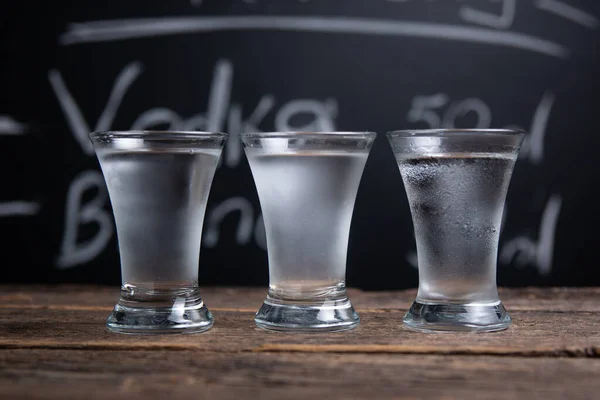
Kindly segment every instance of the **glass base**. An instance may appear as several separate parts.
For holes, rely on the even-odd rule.
[[[488,304],[463,304],[441,303],[423,303],[416,300],[406,314],[403,319],[405,326],[410,329],[428,333],[448,331],[451,332],[490,332],[503,330],[509,327],[511,323],[511,319],[503,305],[500,301]]]
[[[359,326],[360,319],[347,296],[345,288],[325,298],[321,297],[304,299],[285,299],[277,295],[270,289],[267,298],[255,316],[255,323],[260,328],[268,330],[290,332],[332,332],[349,330]]]
[[[114,332],[128,334],[154,334],[177,333],[197,333],[205,331],[211,328],[213,324],[213,317],[201,298],[197,287],[173,290],[142,290],[131,285],[125,285],[122,290],[121,298],[108,318],[106,324],[107,328]]]

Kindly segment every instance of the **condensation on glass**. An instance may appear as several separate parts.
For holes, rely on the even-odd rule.
[[[404,318],[404,322],[407,327],[423,331],[452,330],[492,331],[508,328],[511,320],[498,296],[496,278],[498,244],[504,204],[513,170],[524,135],[522,131],[504,130],[421,130],[389,132],[387,135],[397,161],[410,205],[417,248],[419,281],[417,298]]]

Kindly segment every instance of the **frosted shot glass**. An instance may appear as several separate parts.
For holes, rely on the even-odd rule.
[[[425,332],[442,331],[495,331],[507,328],[511,320],[498,296],[496,276],[499,235],[506,195],[513,170],[524,136],[524,132],[509,130],[454,130],[421,130],[388,132],[387,136],[398,164],[410,206],[417,248],[419,281],[417,297],[402,321],[409,328]]]
[[[204,215],[211,185],[226,137],[224,133],[153,131],[124,131],[120,132],[94,132],[90,136],[106,182],[116,224],[121,266],[122,284],[120,297],[106,323],[109,330],[121,333],[191,333],[205,331],[213,325],[213,318],[200,296],[198,285],[198,264]]]
[[[241,137],[256,185],[265,223],[269,268],[269,287],[266,299],[254,317],[257,326],[267,330],[311,332],[348,330],[359,325],[359,318],[348,297],[345,284],[347,250],[351,222],[356,195],[367,158],[376,135],[368,132],[274,132],[270,133],[243,133]]]

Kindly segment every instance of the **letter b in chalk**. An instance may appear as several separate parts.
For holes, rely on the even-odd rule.
[[[73,181],[68,191],[66,208],[65,227],[61,248],[61,253],[56,262],[57,268],[66,269],[90,261],[105,249],[114,232],[114,223],[110,213],[103,209],[108,198],[106,187],[102,175],[97,171],[84,171]],[[87,223],[94,223],[98,225],[98,230],[94,237],[82,242],[77,241],[80,226]],[[82,204],[84,193],[91,189],[98,189],[95,197],[89,202]]]

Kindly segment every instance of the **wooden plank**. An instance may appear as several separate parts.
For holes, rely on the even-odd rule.
[[[110,310],[118,298],[119,289],[115,287],[84,285],[0,285],[0,309],[18,306],[25,308],[49,308]],[[566,312],[570,311],[593,312],[600,312],[600,288],[592,287],[588,288],[500,288],[500,296],[509,311],[549,311]],[[260,306],[266,294],[266,288],[258,288],[204,287],[201,291],[205,301],[211,310],[237,310],[255,312]],[[415,298],[416,290],[369,292],[351,288],[349,292],[353,303],[359,312],[384,312],[388,310],[406,310]]]
[[[425,334],[409,331],[402,326],[401,321],[404,312],[390,311],[383,313],[363,313],[360,327],[352,331],[326,334],[297,334],[269,332],[255,328],[252,312],[215,311],[215,326],[206,333],[191,335],[172,335],[134,336],[115,334],[107,331],[104,325],[107,312],[94,310],[38,310],[13,308],[0,310],[0,348],[34,348],[148,350],[187,350],[192,349],[207,352],[293,352],[444,354],[477,354],[535,356],[563,356],[600,357],[600,319],[598,313],[554,313],[534,311],[516,311],[512,313],[514,325],[506,331],[482,334],[449,333],[439,334]]]
[[[488,399],[595,399],[600,389],[600,359],[542,358],[529,358],[482,356],[396,355],[365,354],[208,353],[197,350],[181,352],[147,351],[126,352],[102,350],[92,352],[79,350],[0,350],[0,399],[57,399],[72,398],[101,399],[220,398],[302,399],[311,398],[345,399],[349,398],[364,399],[412,398],[463,399],[467,398]]]
[[[24,309],[28,308],[37,309],[44,308],[94,310],[103,310],[110,311],[118,299],[119,295],[119,287],[113,287],[90,285],[0,285],[0,309],[18,306]],[[202,296],[211,309],[229,309],[255,311],[259,308],[266,295],[266,288],[253,288],[208,287],[201,289]]]
[[[362,318],[361,326],[353,331],[330,334],[288,334],[262,331],[255,327],[252,319],[265,294],[265,288],[204,288],[203,294],[215,316],[215,327],[206,333],[194,335],[134,336],[112,334],[105,329],[104,322],[118,295],[118,288],[66,285],[58,286],[5,286],[0,286],[0,399],[54,399],[71,398],[99,399],[208,398],[392,398],[489,398],[496,399],[545,398],[594,399],[600,389],[600,288],[504,289],[501,294],[515,321],[508,331],[485,334],[420,334],[402,328],[401,318],[415,295],[414,290],[394,292],[366,292],[352,290],[350,295]]]

